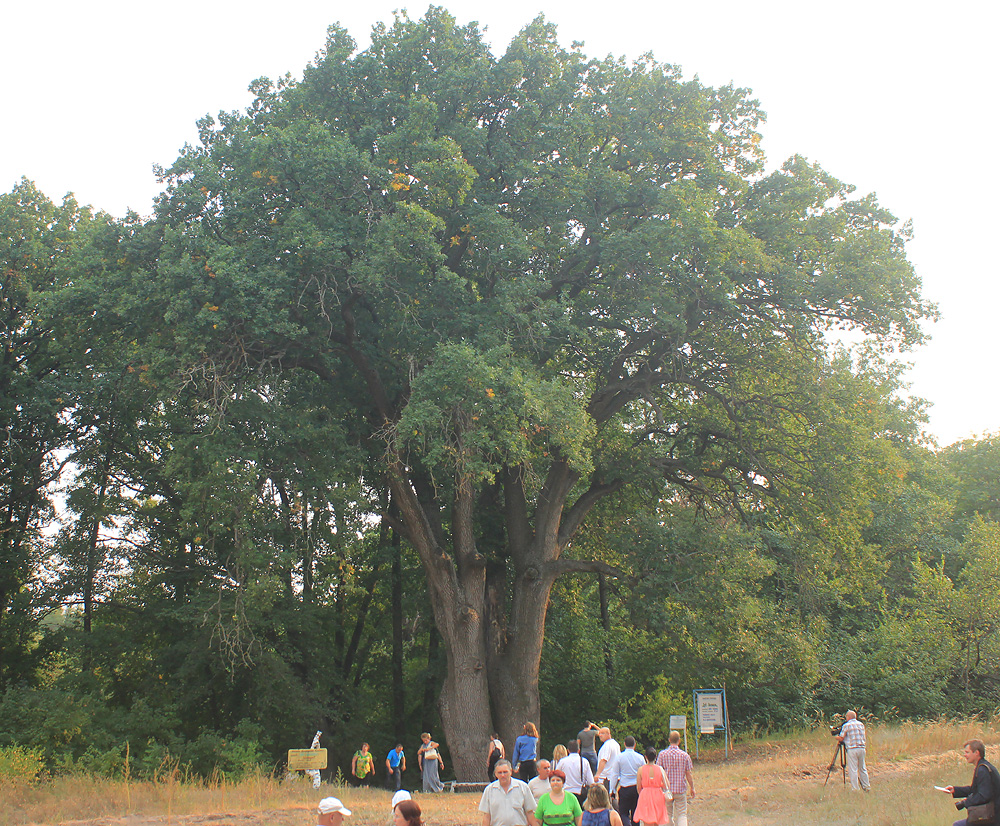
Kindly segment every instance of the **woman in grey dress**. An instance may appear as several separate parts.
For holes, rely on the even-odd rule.
[[[422,777],[422,788],[424,792],[438,792],[443,791],[443,785],[439,777],[439,769],[444,769],[444,763],[439,750],[439,744],[431,739],[431,735],[426,732],[420,735],[422,743],[418,751],[418,761],[420,765]]]

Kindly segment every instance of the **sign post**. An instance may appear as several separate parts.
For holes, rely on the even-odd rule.
[[[669,722],[669,730],[676,730],[683,733],[684,745],[684,750],[688,751],[687,732],[686,715],[670,715]]]
[[[728,708],[726,699],[725,688],[720,689],[698,689],[694,690],[696,758],[698,754],[700,735],[724,733],[725,755],[728,759],[728,750],[730,742],[730,734],[728,720]]]

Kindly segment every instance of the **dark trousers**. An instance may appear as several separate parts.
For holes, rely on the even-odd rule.
[[[534,760],[522,760],[519,764],[519,779],[526,783],[537,776],[536,761]]]
[[[397,791],[401,789],[402,783],[401,770],[400,765],[391,769],[387,777],[387,789]]]
[[[618,788],[618,810],[623,822],[623,826],[627,826],[633,823],[633,817],[638,800],[639,793],[636,785],[622,786]]]

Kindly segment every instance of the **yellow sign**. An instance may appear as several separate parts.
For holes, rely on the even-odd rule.
[[[327,768],[327,749],[321,748],[319,749],[289,749],[288,754],[287,767],[289,771],[306,770],[321,770]]]

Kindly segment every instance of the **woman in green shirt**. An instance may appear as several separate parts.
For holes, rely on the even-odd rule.
[[[363,743],[360,750],[355,753],[352,759],[351,771],[357,785],[360,786],[370,786],[371,780],[373,776],[374,763],[372,754],[369,751],[369,743]]]
[[[558,769],[550,772],[549,779],[550,791],[542,796],[534,813],[541,826],[581,826],[582,818],[582,810],[576,795],[564,793],[565,773]]]

